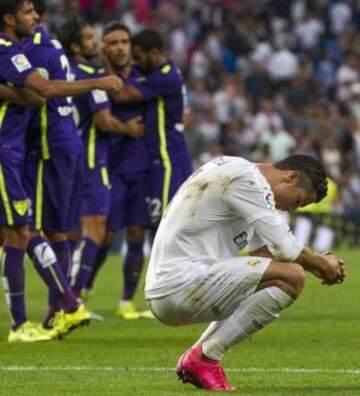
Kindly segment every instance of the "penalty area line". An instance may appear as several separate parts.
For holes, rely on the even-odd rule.
[[[37,371],[79,371],[122,372],[173,372],[176,368],[156,367],[111,367],[81,366],[60,366],[56,367],[46,366],[0,366],[0,371],[16,372]],[[261,368],[249,367],[247,368],[226,368],[226,371],[231,372],[245,372],[252,373],[250,372],[267,373],[303,373],[312,374],[310,373],[319,374],[347,374],[360,375],[360,368],[341,369],[309,368],[292,368],[288,367],[282,368]]]

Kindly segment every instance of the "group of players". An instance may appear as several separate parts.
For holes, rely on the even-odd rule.
[[[186,92],[180,72],[164,55],[162,38],[156,31],[144,30],[131,38],[129,30],[118,22],[110,23],[104,27],[101,54],[102,69],[95,68],[91,62],[98,56],[98,44],[91,26],[73,16],[60,28],[56,40],[39,23],[44,10],[43,1],[17,0],[0,0],[0,217],[3,240],[3,250],[1,258],[2,278],[6,300],[12,321],[8,342],[33,342],[55,339],[88,322],[91,316],[81,300],[92,288],[96,274],[103,263],[118,230],[126,226],[127,252],[124,265],[124,290],[117,314],[124,319],[152,318],[150,311],[138,312],[132,302],[143,264],[144,228],[155,231],[168,202],[191,172],[191,161],[184,139],[183,111]],[[24,259],[26,252],[49,290],[48,311],[42,325],[28,322],[24,298]]]

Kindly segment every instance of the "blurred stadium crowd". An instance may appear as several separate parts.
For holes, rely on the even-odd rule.
[[[349,218],[360,217],[360,0],[355,0],[164,0],[48,0],[49,10],[45,20],[53,32],[65,21],[69,13],[80,12],[86,20],[91,22],[100,36],[103,23],[118,18],[134,32],[146,27],[155,28],[166,37],[168,55],[183,72],[187,81],[189,106],[186,137],[196,166],[219,154],[238,155],[256,161],[277,161],[292,153],[310,154],[320,158],[338,187],[338,195],[331,211]]]

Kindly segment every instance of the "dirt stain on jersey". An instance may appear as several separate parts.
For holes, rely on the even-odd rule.
[[[241,179],[241,177],[239,176],[225,176],[221,178],[221,183],[223,191],[223,194],[225,194],[229,186],[233,181]]]
[[[201,200],[206,192],[211,186],[213,182],[214,181],[197,181],[190,184],[187,188],[186,194],[184,198],[192,201],[191,210],[191,217],[195,217],[196,211],[197,203]]]

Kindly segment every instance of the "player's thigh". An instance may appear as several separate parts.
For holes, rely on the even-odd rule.
[[[146,199],[147,193],[147,184],[148,172],[137,172],[128,176],[128,185],[125,203],[124,226],[128,227],[132,226],[136,230],[130,234],[138,233],[135,228],[135,226],[142,228],[146,228],[149,224],[148,207]],[[137,236],[133,235],[135,237]]]
[[[115,232],[121,229],[124,225],[125,207],[125,203],[127,192],[127,184],[124,176],[119,174],[111,176],[110,204],[107,220],[106,229]]]
[[[159,319],[168,324],[178,325],[222,320],[231,315],[238,307],[241,302],[255,292],[262,277],[272,259],[260,257],[239,257],[213,264],[208,271],[195,277],[192,283],[174,294],[158,299],[151,300],[149,304],[154,313]]]
[[[87,169],[84,173],[83,186],[82,190],[81,215],[82,217],[107,216],[110,210],[111,194],[111,187],[106,166],[97,166],[93,169]]]
[[[74,188],[74,182],[78,161],[78,157],[65,156],[63,157],[55,158],[48,160],[28,160],[26,163],[26,168],[32,168],[33,178],[28,172],[27,183],[31,197],[33,214],[31,224],[31,228],[51,232],[64,232],[68,231],[67,224],[71,199]]]

